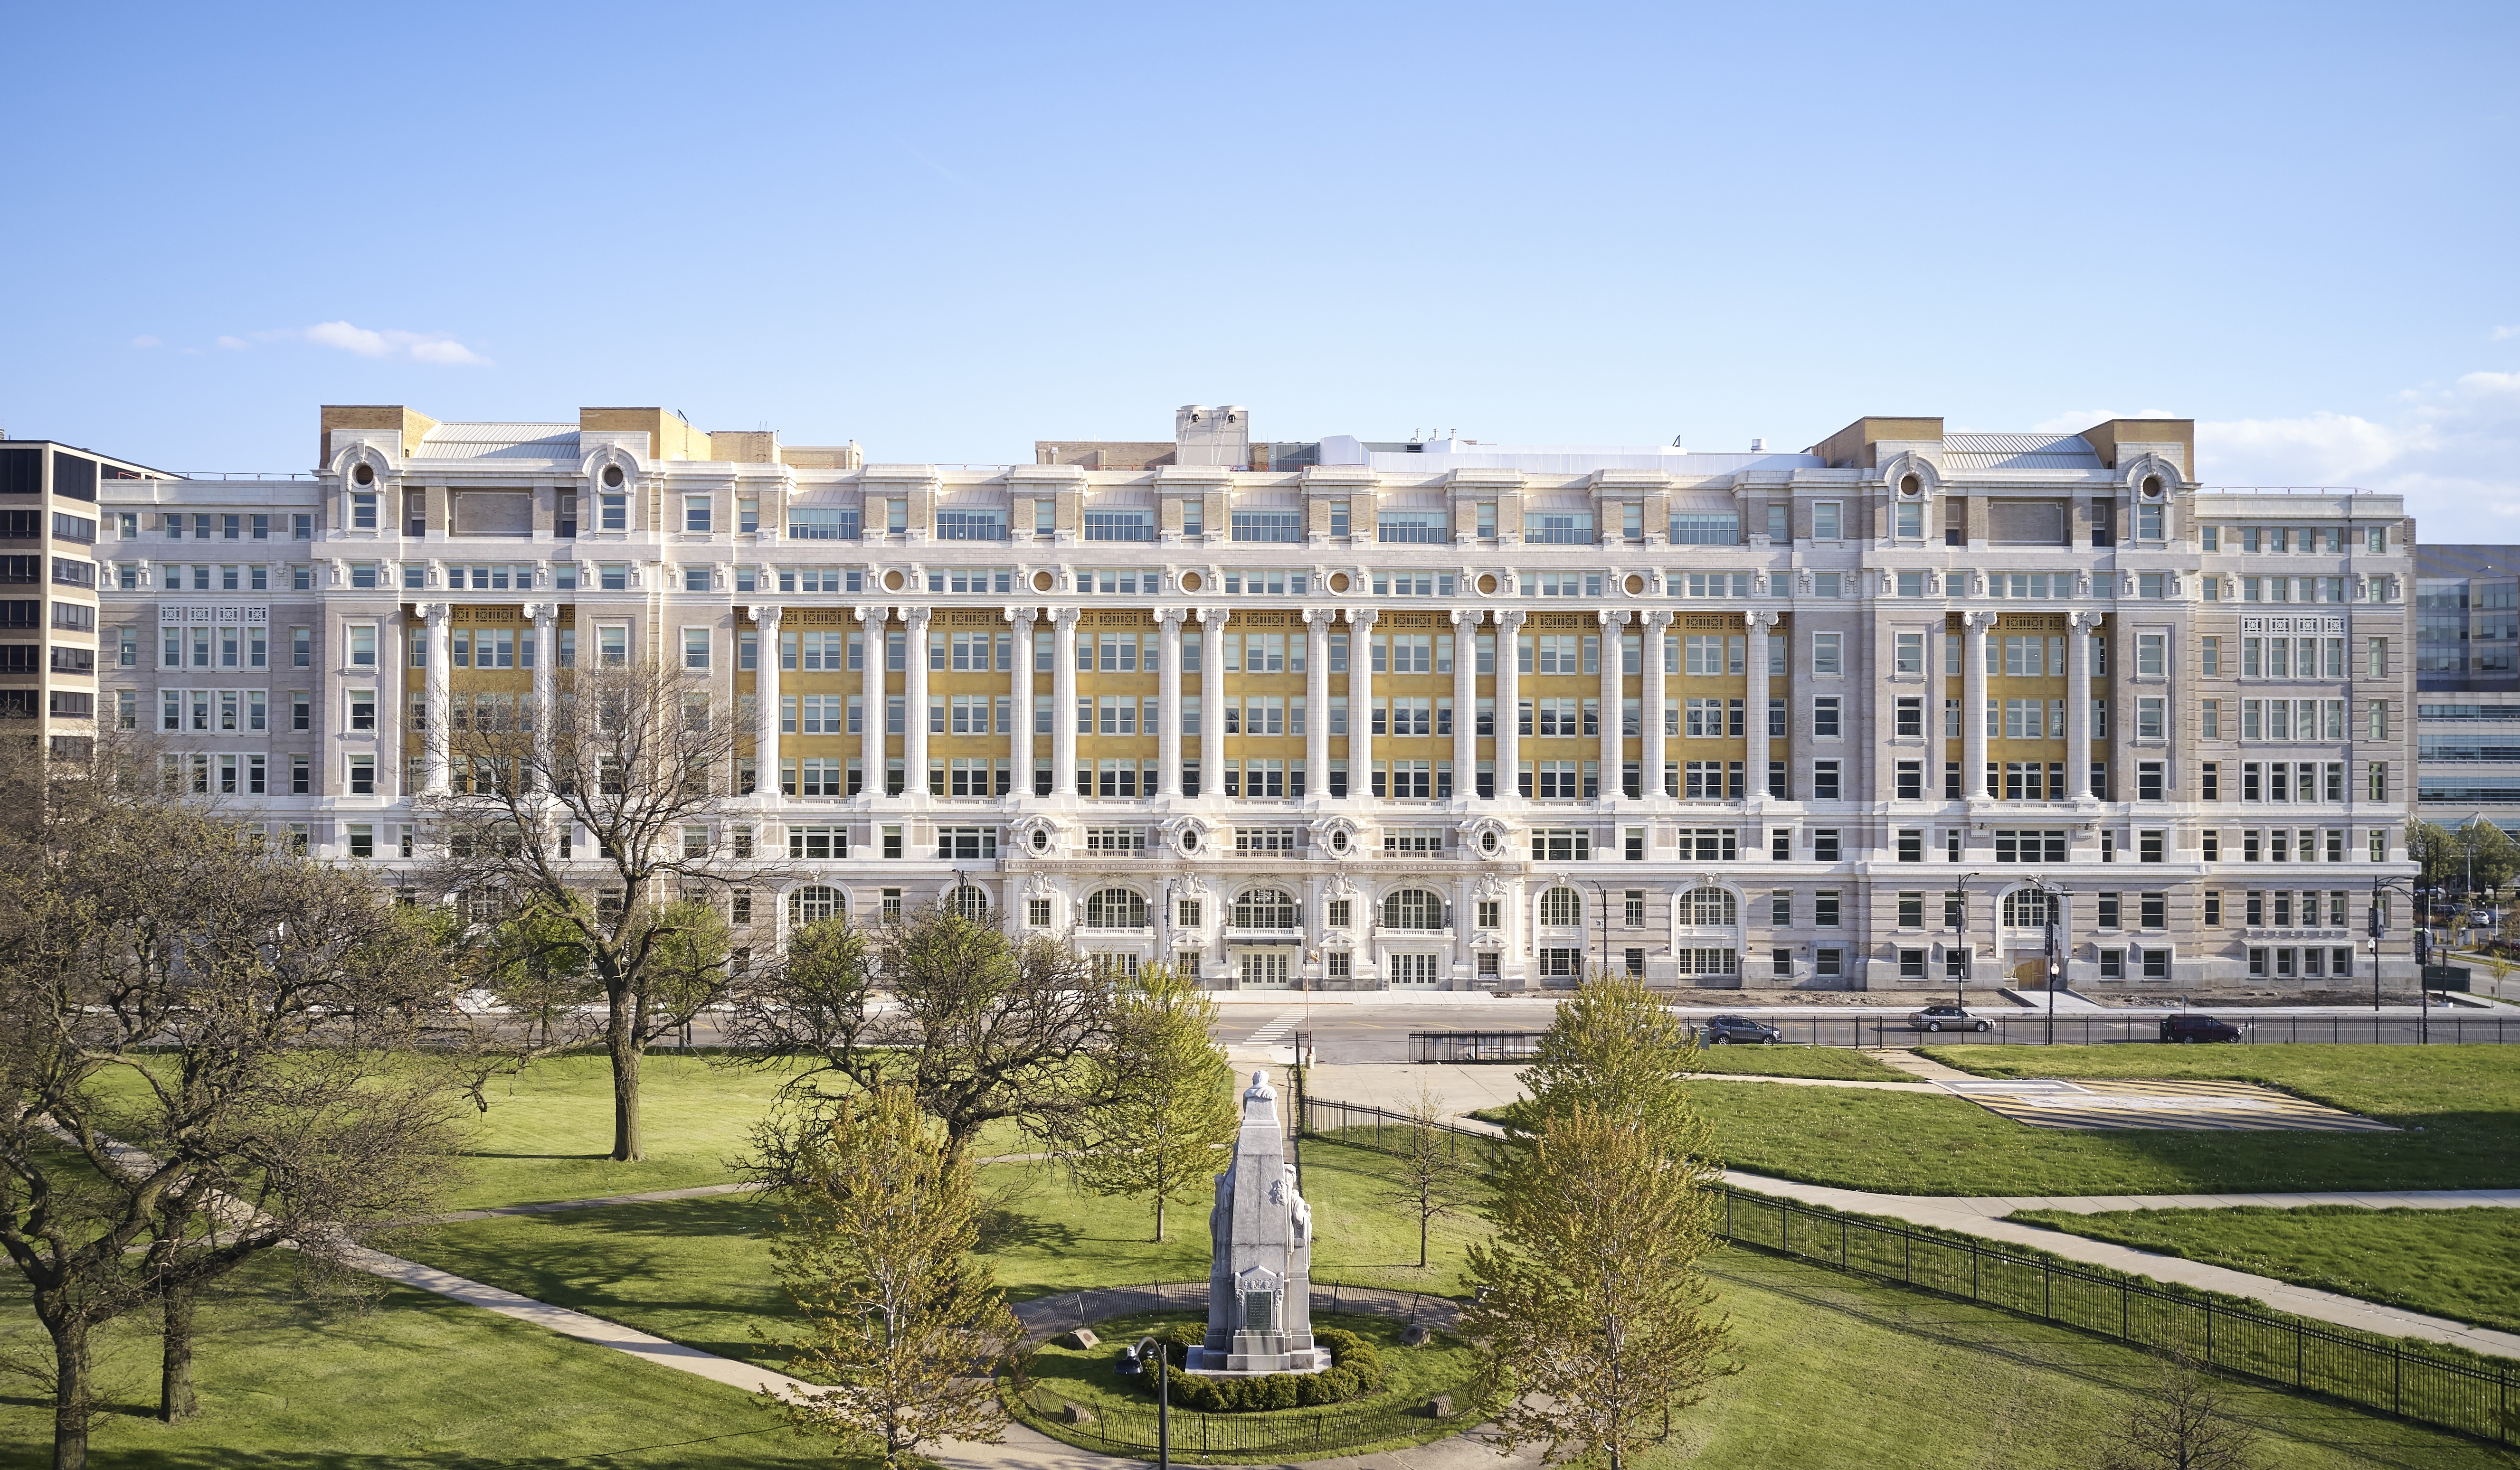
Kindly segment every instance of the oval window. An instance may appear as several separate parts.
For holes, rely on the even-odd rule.
[[[1921,481],[1919,476],[1912,473],[1903,477],[1900,483],[1900,493],[1905,496],[1913,497],[1921,494]]]
[[[608,488],[618,488],[623,482],[623,473],[618,466],[607,466],[603,472],[603,484]]]
[[[1328,589],[1334,593],[1344,593],[1350,589],[1351,579],[1346,572],[1333,572],[1328,579]]]
[[[1491,830],[1483,833],[1480,840],[1481,851],[1492,856],[1500,850],[1500,836],[1495,831]]]
[[[1200,838],[1196,829],[1185,829],[1181,834],[1180,845],[1185,853],[1193,853],[1198,850]]]
[[[1343,829],[1331,832],[1329,839],[1329,845],[1334,853],[1345,853],[1349,847],[1349,836]]]
[[[905,580],[901,571],[896,569],[885,572],[882,579],[882,585],[886,591],[901,591],[905,584]]]
[[[373,468],[365,463],[354,468],[353,476],[355,483],[362,485],[373,484],[375,476]]]
[[[2141,493],[2148,498],[2158,498],[2162,491],[2162,485],[2160,479],[2155,476],[2147,476],[2141,483]]]
[[[1180,579],[1181,588],[1187,592],[1196,592],[1203,588],[1204,582],[1202,574],[1194,570],[1183,572]]]
[[[1032,588],[1037,592],[1050,592],[1055,586],[1055,578],[1050,571],[1039,571],[1032,576]]]
[[[1642,574],[1630,573],[1625,578],[1622,584],[1624,591],[1631,596],[1641,595],[1645,590],[1645,579]]]
[[[1046,853],[1050,842],[1050,836],[1046,829],[1037,828],[1032,832],[1030,841],[1033,849],[1036,853]]]
[[[1483,595],[1494,595],[1498,587],[1498,579],[1492,574],[1481,574],[1477,579],[1475,585],[1477,592]]]

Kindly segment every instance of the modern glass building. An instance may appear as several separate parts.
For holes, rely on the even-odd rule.
[[[2446,825],[2483,819],[2520,835],[2520,545],[2423,545],[2416,552],[2417,814],[2427,821]]]

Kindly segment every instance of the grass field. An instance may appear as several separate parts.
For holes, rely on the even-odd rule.
[[[265,1260],[247,1268],[201,1308],[198,1363],[204,1415],[171,1428],[155,1421],[158,1342],[140,1321],[119,1322],[101,1333],[99,1362],[109,1406],[92,1428],[93,1463],[121,1470],[373,1470],[377,1467],[695,1467],[703,1470],[831,1463],[828,1448],[799,1439],[735,1390],[421,1292],[394,1288],[369,1310],[320,1310],[295,1300],[288,1260]],[[28,1379],[0,1379],[0,1464],[15,1470],[50,1463],[51,1405]],[[17,1351],[45,1345],[19,1292],[0,1302],[0,1344]]]
[[[783,1367],[782,1357],[750,1336],[755,1327],[776,1337],[790,1330],[788,1301],[772,1279],[766,1234],[775,1221],[772,1206],[751,1196],[711,1197],[467,1223],[446,1226],[406,1254],[450,1271],[743,1360]],[[984,1184],[1001,1199],[981,1243],[1009,1299],[1016,1302],[1089,1287],[1206,1280],[1209,1254],[1204,1203],[1177,1204],[1169,1215],[1166,1242],[1153,1243],[1148,1206],[1076,1192],[1053,1168],[1005,1165],[982,1170]],[[1415,1225],[1390,1213],[1380,1154],[1312,1142],[1304,1149],[1305,1189],[1323,1225],[1315,1249],[1314,1280],[1456,1293],[1462,1246],[1485,1225],[1474,1219],[1437,1221],[1433,1233],[1433,1268],[1418,1270]]]
[[[2520,1186],[2520,1072],[2509,1052],[2495,1047],[2023,1047],[1972,1046],[1927,1048],[1936,1059],[1985,1075],[2065,1077],[2213,1077],[2259,1082],[2400,1125],[2404,1133],[2359,1135],[2048,1130],[2013,1123],[1958,1098],[1827,1089],[1698,1089],[1695,1100],[1716,1128],[1720,1149],[1731,1166],[1757,1173],[1885,1193],[2031,1195],[2498,1187]]]
[[[2376,1210],[2351,1206],[2317,1206],[2285,1211],[2256,1207],[2081,1214],[2048,1211],[2020,1211],[2010,1218],[2165,1255],[2178,1256],[2465,1322],[2520,1333],[2520,1212],[2505,1208]]]

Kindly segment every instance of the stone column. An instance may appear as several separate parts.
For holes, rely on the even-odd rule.
[[[1663,644],[1674,614],[1666,608],[1644,612],[1642,621],[1642,663],[1641,746],[1642,791],[1648,800],[1664,799],[1663,769],[1666,762],[1665,728],[1666,678]],[[1745,698],[1745,732],[1754,718],[1764,732],[1764,699]],[[1745,792],[1764,783],[1764,762],[1759,770],[1746,772]],[[1752,641],[1759,638],[1756,629],[1746,629]],[[1745,669],[1758,667],[1752,662]]]
[[[1202,682],[1202,796],[1213,797],[1222,793],[1223,768],[1226,749],[1222,711],[1227,687],[1224,672],[1224,640],[1231,607],[1207,607],[1199,610],[1203,632]]]
[[[1622,717],[1624,684],[1622,640],[1627,614],[1610,609],[1598,610],[1601,646],[1598,692],[1601,709],[1598,741],[1598,757],[1601,768],[1599,795],[1604,804],[1623,796],[1624,742]]]
[[[1188,609],[1165,606],[1154,610],[1159,629],[1158,798],[1172,799],[1181,797],[1181,636]]]
[[[1015,640],[1015,661],[1009,677],[1013,718],[1008,740],[1012,794],[1019,799],[1031,796],[1034,789],[1034,628],[1038,611],[1030,606],[1010,606],[1005,609]]]
[[[1053,730],[1054,794],[1064,798],[1077,796],[1075,770],[1077,732],[1074,707],[1076,684],[1075,674],[1076,646],[1081,609],[1073,606],[1054,609],[1054,666]]]
[[[444,794],[449,788],[451,684],[451,604],[435,603],[418,607],[427,631],[425,681],[425,732],[423,765],[423,787],[428,794]]]
[[[1455,799],[1465,801],[1475,798],[1476,735],[1476,636],[1481,615],[1478,609],[1453,609],[1449,615],[1454,631],[1454,735]]]
[[[779,631],[784,609],[777,605],[751,605],[747,611],[757,630],[755,764],[756,778],[755,796],[765,805],[775,805],[781,790],[779,756],[781,745],[781,680]]]
[[[1745,790],[1754,809],[1768,800],[1768,770],[1773,761],[1769,732],[1769,709],[1773,672],[1770,668],[1768,654],[1770,633],[1779,619],[1777,611],[1763,608],[1745,613],[1746,650]]]
[[[927,606],[894,608],[894,613],[905,625],[906,665],[905,670],[905,796],[923,796],[927,791],[928,693],[928,630],[931,613]]]
[[[2090,776],[2092,725],[2092,717],[2090,639],[2099,628],[2103,614],[2096,609],[2077,609],[2069,612],[2066,643],[2068,692],[2066,704],[2067,790],[2071,797],[2078,800],[2092,796]]]
[[[863,721],[861,737],[862,794],[871,798],[882,796],[884,788],[885,758],[885,608],[878,606],[855,607],[863,648],[862,689]]]
[[[1371,724],[1372,697],[1371,631],[1378,619],[1377,611],[1350,609],[1347,616],[1351,630],[1350,665],[1347,684],[1351,717],[1348,750],[1351,797],[1371,797],[1371,770],[1373,750]]]
[[[1329,686],[1328,659],[1329,629],[1337,611],[1333,607],[1314,606],[1303,609],[1307,642],[1307,693],[1308,719],[1306,738],[1307,797],[1317,800],[1328,797],[1330,755]]]
[[[1963,694],[1961,711],[1963,745],[1963,789],[1971,801],[1990,800],[1985,769],[1987,756],[1986,714],[1988,706],[1987,631],[1996,624],[1997,612],[1977,609],[1963,615]]]
[[[1518,631],[1527,616],[1522,610],[1508,609],[1494,613],[1497,638],[1497,661],[1493,684],[1497,723],[1493,742],[1496,789],[1499,801],[1518,798]]]

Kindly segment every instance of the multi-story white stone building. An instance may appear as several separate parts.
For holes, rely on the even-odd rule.
[[[410,799],[449,776],[421,734],[500,719],[559,667],[657,658],[712,690],[754,734],[722,824],[790,862],[795,880],[755,925],[924,903],[949,891],[1128,962],[1174,958],[1220,987],[1535,989],[1603,963],[1682,986],[1936,988],[2013,976],[2040,948],[2054,904],[2076,982],[2181,990],[2220,981],[2310,988],[2371,972],[2362,917],[2377,879],[2400,876],[2410,788],[2409,523],[2394,497],[2201,491],[2187,421],[2110,421],[2078,436],[1949,433],[1937,419],[1863,419],[1801,454],[1251,440],[1242,409],[1182,409],[1172,442],[1042,442],[1033,466],[866,465],[856,449],[785,446],[774,433],[703,433],[660,409],[584,409],[574,423],[439,423],[404,407],[326,407],[313,475],[104,482],[108,694],[123,725],[163,738],[186,780],[343,859],[401,864],[420,836]],[[2408,966],[2402,907],[2386,964]]]

